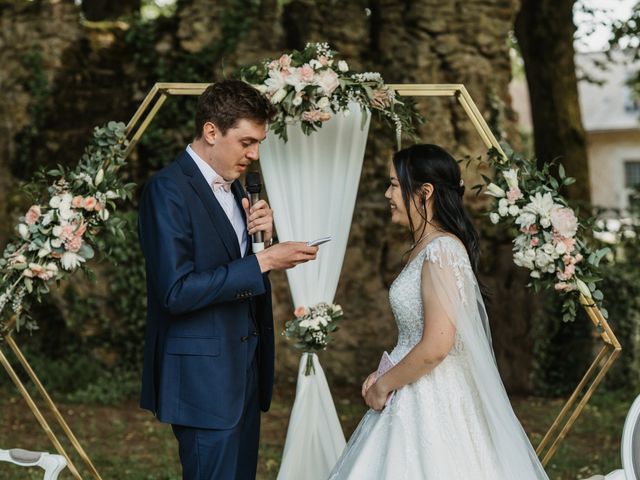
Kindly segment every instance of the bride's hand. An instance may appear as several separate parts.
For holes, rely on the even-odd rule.
[[[382,382],[375,382],[366,392],[364,396],[365,402],[370,408],[376,411],[380,411],[384,408],[389,392],[388,390],[384,388]]]
[[[377,378],[377,372],[373,372],[366,378],[362,385],[361,395],[364,398],[366,394],[369,389],[375,382]]]

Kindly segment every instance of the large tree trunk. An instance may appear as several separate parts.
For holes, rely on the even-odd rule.
[[[525,66],[526,76],[529,88],[534,135],[535,151],[540,164],[558,157],[565,166],[568,174],[576,178],[577,182],[567,190],[567,196],[577,201],[590,202],[590,188],[585,133],[582,125],[575,70],[573,41],[575,30],[573,19],[573,8],[576,0],[522,0],[522,5],[515,22],[515,31]]]

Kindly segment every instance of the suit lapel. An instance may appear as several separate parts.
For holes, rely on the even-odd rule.
[[[196,192],[206,209],[215,227],[215,230],[219,233],[225,247],[231,257],[236,258],[240,257],[240,249],[238,243],[236,234],[229,220],[210,187],[198,169],[193,160],[185,150],[178,159],[178,161],[185,174],[191,177],[189,182]]]

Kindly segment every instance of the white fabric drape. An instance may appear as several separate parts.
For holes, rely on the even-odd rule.
[[[350,109],[350,115],[336,114],[317,131],[308,136],[302,133],[299,124],[288,127],[288,143],[284,142],[270,132],[261,147],[261,169],[274,216],[274,221],[280,241],[307,241],[331,234],[332,241],[321,246],[317,260],[286,271],[295,306],[311,306],[321,302],[332,302],[335,294],[346,248],[363,160],[369,126],[370,113],[363,129],[360,128],[362,116],[359,105],[353,104]]]
[[[339,457],[345,445],[344,437],[324,373],[321,367],[316,354],[310,354],[304,353],[300,361],[295,401],[291,414],[281,466],[278,475],[278,480],[300,479],[311,480],[316,479],[326,480],[331,469]],[[312,356],[315,373],[305,377],[304,372],[307,362],[307,354]],[[335,440],[342,438],[341,442]]]
[[[340,113],[323,124],[322,128],[308,136],[303,134],[298,124],[289,127],[287,144],[270,132],[261,149],[261,169],[274,216],[274,221],[280,241],[307,241],[329,235],[333,240],[321,246],[316,260],[296,267],[287,271],[294,306],[312,306],[321,302],[332,303],[338,283],[347,243],[367,139],[370,117],[369,112],[362,128],[363,114],[357,104],[351,104],[348,117]],[[324,373],[314,353],[313,358],[315,374],[304,376],[305,354],[301,359],[296,396],[289,424],[278,480],[325,480],[339,457],[346,443]]]

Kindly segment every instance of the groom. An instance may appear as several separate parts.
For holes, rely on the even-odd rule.
[[[255,479],[261,411],[267,411],[270,405],[274,372],[274,344],[270,285],[266,272],[275,269],[285,269],[316,258],[317,248],[298,242],[281,243],[254,254],[251,250],[251,234],[262,231],[267,245],[271,242],[273,224],[272,211],[263,199],[251,207],[238,179],[250,164],[258,160],[260,143],[266,136],[267,123],[274,114],[274,108],[264,96],[243,81],[226,80],[208,87],[198,100],[195,118],[196,138],[175,160],[149,180],[142,195],[139,216],[139,236],[146,262],[148,309],[141,397],[141,407],[152,411],[160,421],[171,424],[179,445],[184,480],[218,480]]]

